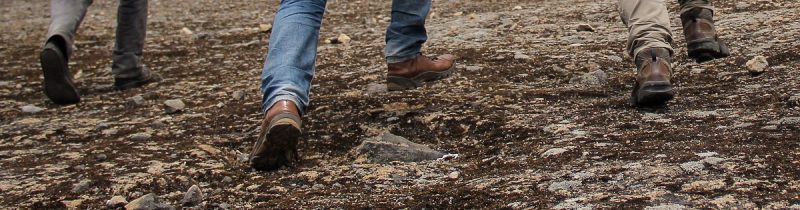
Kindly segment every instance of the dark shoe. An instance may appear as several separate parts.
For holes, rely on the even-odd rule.
[[[45,46],[40,55],[40,61],[43,72],[44,79],[43,84],[44,93],[49,99],[55,103],[64,105],[69,104],[75,104],[80,102],[80,97],[77,89],[76,89],[72,80],[72,76],[69,71],[67,58],[63,48],[52,42],[48,42]]]
[[[159,74],[152,72],[144,65],[142,68],[142,73],[139,77],[122,79],[116,78],[114,84],[115,89],[120,91],[140,87],[150,83],[160,81],[161,77]]]
[[[258,139],[250,155],[250,166],[258,170],[274,170],[284,166],[293,167],[298,158],[297,147],[301,133],[301,121],[298,109],[294,103],[287,100],[283,100],[272,106],[266,113],[260,129]]]
[[[717,33],[714,26],[713,13],[711,10],[702,8],[695,8],[681,14],[681,20],[682,22],[684,35],[687,43],[687,49],[689,57],[700,63],[719,58],[723,58],[730,55],[730,50],[723,42],[719,40]]]
[[[432,59],[420,54],[415,58],[401,62],[388,64],[387,87],[388,91],[397,91],[414,89],[420,86],[422,82],[425,82],[437,80],[447,77],[453,72],[455,65],[455,59],[453,55],[447,54],[439,56],[436,60]]]
[[[671,57],[670,53],[667,49],[661,48],[651,48],[643,51],[638,54],[635,59],[638,71],[632,95],[632,101],[633,105],[638,107],[657,106],[663,106],[674,97],[673,89],[670,81],[671,73],[670,67]]]

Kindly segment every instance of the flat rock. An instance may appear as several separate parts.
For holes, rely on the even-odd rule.
[[[384,93],[388,91],[387,86],[385,83],[374,82],[369,84],[368,83],[366,90],[366,94],[370,95],[375,94]]]
[[[185,105],[183,101],[179,99],[175,99],[171,100],[167,100],[164,102],[165,108],[165,113],[169,114],[176,113],[182,111],[185,107]]]
[[[662,205],[646,207],[645,210],[680,210],[687,209],[687,207],[683,205],[677,204],[662,204]]]
[[[434,150],[424,145],[412,142],[402,137],[394,135],[390,133],[384,133],[383,135],[376,137],[366,139],[357,147],[353,150],[357,157],[356,162],[365,163],[388,163],[393,161],[408,162],[417,162],[429,160],[435,160],[444,156],[445,154]]]
[[[562,181],[560,182],[555,182],[549,185],[547,190],[553,192],[572,189],[578,187],[582,185],[582,181]]]
[[[553,148],[546,151],[542,154],[542,157],[546,157],[559,155],[568,151],[568,149],[562,148]]]
[[[569,82],[573,84],[594,85],[608,84],[608,74],[601,70],[597,70],[587,73],[583,74],[579,76],[571,78]]]
[[[91,188],[93,183],[92,181],[88,179],[85,179],[81,181],[73,186],[72,192],[77,194],[81,194],[85,192]]]
[[[682,187],[682,191],[685,192],[710,192],[724,188],[726,184],[725,184],[724,180],[719,179],[721,180],[701,181],[695,181],[691,183],[685,184]]]
[[[576,29],[579,32],[594,32],[595,30],[591,25],[587,24],[579,24]]]
[[[704,170],[705,166],[703,162],[699,161],[691,161],[689,162],[688,162],[680,164],[680,166],[684,171],[689,172],[698,172]]]
[[[144,141],[149,140],[152,136],[151,134],[147,133],[134,133],[136,134],[131,134],[129,137],[130,140],[137,141]]]

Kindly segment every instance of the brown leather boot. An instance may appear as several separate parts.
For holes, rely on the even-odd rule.
[[[397,91],[414,89],[420,86],[422,82],[425,82],[437,80],[444,78],[450,75],[454,69],[455,65],[455,59],[453,55],[447,54],[439,56],[437,59],[431,59],[419,53],[416,58],[397,63],[392,63],[388,64],[387,86],[388,91]]]
[[[687,49],[689,57],[700,63],[719,58],[723,58],[730,55],[729,49],[723,42],[719,40],[717,33],[714,26],[713,13],[711,10],[702,8],[694,8],[681,14],[681,20],[682,22],[684,35],[687,43]]]
[[[298,158],[297,146],[301,132],[301,121],[298,109],[294,102],[286,100],[281,100],[274,105],[265,113],[265,117],[262,122],[258,139],[250,155],[250,163],[252,167],[258,170],[273,170],[278,169],[283,166],[293,167]]]
[[[662,48],[650,48],[642,51],[636,56],[635,61],[638,71],[631,100],[634,106],[640,107],[651,106],[662,106],[674,97],[674,94],[670,80],[671,76],[670,64],[671,60],[671,56],[669,50]]]

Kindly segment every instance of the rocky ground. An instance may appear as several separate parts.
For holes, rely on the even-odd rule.
[[[634,74],[632,62],[623,51],[626,35],[613,0],[509,1],[435,1],[429,22],[430,40],[424,51],[433,54],[451,52],[460,58],[455,76],[409,92],[386,92],[381,88],[385,77],[382,48],[390,1],[330,1],[323,28],[315,82],[301,146],[302,160],[297,167],[271,172],[252,171],[244,161],[255,140],[260,114],[259,74],[268,42],[269,28],[278,0],[217,0],[173,1],[151,0],[145,63],[166,78],[159,83],[124,92],[113,91],[110,64],[116,13],[116,1],[95,1],[80,30],[71,67],[84,98],[80,105],[58,106],[49,102],[41,92],[41,72],[37,57],[49,20],[49,1],[0,1],[2,27],[0,56],[0,208],[101,208],[130,205],[158,207],[243,208],[405,207],[590,209],[595,208],[760,208],[775,209],[800,208],[800,77],[797,73],[800,66],[800,2],[793,0],[715,0],[720,37],[732,46],[732,57],[700,65],[687,59],[677,16],[677,2],[669,1],[676,43],[675,81],[678,97],[665,109],[635,109],[627,101]],[[434,161],[375,163],[358,154],[361,142],[388,132],[450,155]],[[167,114],[164,102],[178,99],[186,106]],[[345,44],[328,43],[342,33],[351,39]]]

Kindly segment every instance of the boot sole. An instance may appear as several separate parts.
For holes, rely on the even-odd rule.
[[[438,72],[432,71],[424,72],[412,78],[401,77],[397,76],[387,76],[387,91],[401,91],[415,89],[421,86],[423,82],[429,82],[443,79],[450,76],[454,70],[455,64],[451,68],[445,71]]]
[[[722,43],[714,39],[705,39],[693,41],[687,44],[688,52],[689,57],[694,59],[697,63],[701,63],[716,59],[727,57],[731,54],[728,47]]]
[[[298,156],[297,147],[301,133],[300,126],[296,121],[290,118],[285,118],[284,114],[280,114],[276,116],[277,121],[270,123],[270,127],[265,134],[261,133],[251,154],[250,163],[251,167],[260,170],[275,170],[285,166],[290,167],[294,167],[294,163],[298,160]]]
[[[70,104],[75,104],[80,102],[80,96],[78,91],[72,83],[69,78],[70,77],[68,68],[62,55],[54,49],[45,49],[40,53],[40,61],[44,77],[43,86],[45,95],[54,103],[63,105]]]
[[[633,105],[639,107],[662,106],[666,105],[668,101],[672,100],[674,97],[674,92],[671,84],[667,82],[645,82],[642,88],[632,94],[632,99]]]

